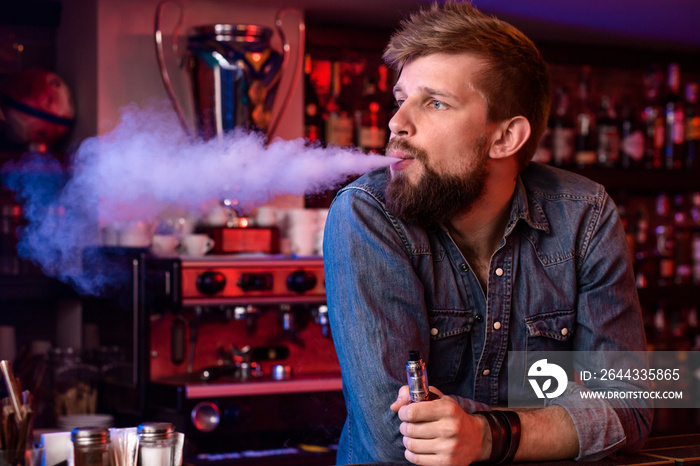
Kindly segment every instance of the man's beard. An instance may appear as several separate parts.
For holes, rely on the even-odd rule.
[[[385,189],[385,197],[389,210],[403,220],[425,227],[446,222],[457,215],[468,211],[484,194],[488,171],[487,167],[488,153],[486,137],[478,139],[473,152],[469,156],[475,157],[475,165],[470,171],[457,174],[439,174],[426,165],[427,157],[425,151],[413,147],[403,141],[397,141],[388,145],[412,154],[418,163],[423,163],[425,172],[416,185],[411,185],[405,175],[400,171],[391,176],[387,167],[387,174],[391,177]]]

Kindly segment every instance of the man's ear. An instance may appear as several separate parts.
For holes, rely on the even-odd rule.
[[[491,147],[490,156],[496,159],[506,158],[517,153],[527,141],[531,134],[531,129],[529,121],[524,116],[517,116],[501,123],[498,127],[498,131],[495,139]]]

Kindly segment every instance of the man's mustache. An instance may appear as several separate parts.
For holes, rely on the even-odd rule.
[[[422,162],[426,160],[427,156],[426,152],[419,148],[414,146],[405,140],[400,138],[395,138],[388,141],[386,148],[386,152],[393,150],[403,152]]]

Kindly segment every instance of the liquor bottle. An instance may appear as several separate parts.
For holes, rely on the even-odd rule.
[[[578,87],[575,135],[575,147],[574,160],[576,165],[581,168],[593,166],[596,162],[595,139],[595,134],[594,130],[595,118],[590,107],[590,67],[586,66],[583,69],[579,78]]]
[[[334,146],[349,147],[353,145],[353,120],[351,116],[349,107],[343,94],[341,62],[337,61],[332,64],[331,77],[331,95],[326,105],[324,114],[326,135],[326,142],[328,146]]]
[[[692,279],[693,284],[700,285],[700,192],[694,192],[690,194],[691,203],[689,219],[691,224],[692,235],[691,242]]]
[[[675,262],[674,284],[683,285],[690,284],[692,280],[692,225],[690,221],[687,208],[685,204],[685,196],[681,194],[674,195],[673,218],[674,226]]]
[[[663,301],[659,301],[656,306],[656,309],[653,316],[653,333],[650,339],[653,343],[653,349],[657,351],[669,350],[669,332],[666,314],[666,303]]]
[[[686,84],[685,91],[686,104],[685,107],[685,168],[696,169],[700,168],[700,106],[698,103],[698,91],[699,87],[698,83],[695,82]]]
[[[304,70],[304,89],[305,93],[304,102],[304,138],[310,146],[325,145],[325,123],[322,114],[319,95],[312,79],[313,62],[309,54],[305,55]],[[334,197],[335,192],[329,190],[323,193],[317,193],[305,194],[304,198],[305,208],[327,208]]]
[[[563,87],[559,87],[556,91],[555,96],[555,111],[550,119],[549,126],[551,133],[551,143],[552,161],[555,166],[564,167],[570,166],[573,162],[575,133],[574,128],[574,120],[571,114],[570,105],[570,96],[567,88]]]
[[[657,67],[652,67],[645,75],[644,79],[646,103],[642,115],[642,120],[645,131],[645,145],[644,168],[651,169],[662,169],[665,134],[665,127],[664,110],[660,102],[660,90],[662,79],[661,73]]]
[[[395,99],[393,94],[393,90],[390,84],[390,79],[394,79],[391,82],[395,81],[395,76],[391,74],[386,65],[379,65],[377,70],[378,76],[377,89],[382,107],[387,113],[386,118],[387,123],[392,118],[394,113],[398,107],[395,104]]]
[[[700,192],[694,192],[690,194],[691,204],[689,211],[689,219],[694,229],[700,229]]]
[[[635,240],[634,268],[635,270],[635,280],[637,288],[641,289],[646,288],[651,284],[656,283],[658,275],[658,266],[656,258],[654,240],[650,230],[650,216],[643,204],[638,207],[635,216],[634,230]]]
[[[669,349],[673,351],[687,351],[692,346],[692,342],[687,339],[687,335],[688,327],[687,323],[684,319],[684,314],[683,309],[676,308],[672,310],[670,317],[669,334],[670,336]],[[688,380],[686,373],[685,377],[678,381],[677,388],[678,388]],[[682,373],[684,367],[678,367]],[[687,311],[685,313],[687,316]]]
[[[692,306],[685,308],[684,317],[684,321],[687,323],[689,336],[693,342],[696,335],[698,335],[699,322],[698,319],[698,310],[696,306],[692,304]]]
[[[536,150],[533,156],[532,161],[544,164],[552,164],[553,160],[552,151],[552,130],[550,125],[548,124],[545,129],[541,137]]]
[[[667,84],[668,88],[664,106],[665,112],[665,123],[664,165],[667,170],[680,169],[683,155],[685,132],[685,116],[683,100],[680,94],[680,66],[676,63],[671,63],[668,68]]]
[[[683,336],[683,349],[690,351],[693,351],[694,345],[695,347],[696,335],[700,335],[698,332],[698,308],[693,305],[687,305],[681,311],[681,321],[685,323],[685,333]],[[692,376],[687,379],[692,380]],[[699,381],[696,376],[696,382]]]
[[[538,145],[532,158],[532,161],[544,164],[553,164],[553,157],[552,153],[553,149],[552,144],[552,121],[554,116],[550,110],[547,124],[539,140]]]
[[[321,107],[319,101],[318,95],[311,79],[312,65],[311,57],[307,54],[305,57],[304,68],[304,90],[305,94],[304,101],[304,136],[308,143],[312,145],[318,144],[323,145],[324,141],[324,123],[321,114]]]
[[[383,154],[388,137],[388,121],[385,106],[382,98],[377,89],[377,78],[369,73],[368,75],[365,84],[362,98],[355,112],[356,138],[357,146],[367,153],[372,153]]]
[[[635,117],[635,111],[628,105],[624,105],[621,112],[620,135],[620,166],[624,169],[629,169],[642,168],[644,161],[644,133],[639,123]]]
[[[620,157],[620,133],[616,114],[614,106],[609,96],[602,95],[600,109],[596,121],[597,147],[597,164],[602,167],[613,168],[617,166]]]
[[[634,257],[636,249],[636,237],[633,226],[630,220],[628,212],[628,208],[625,202],[620,202],[616,201],[616,205],[618,206],[618,212],[623,228],[625,232],[628,249],[634,266]]]
[[[671,214],[669,195],[662,193],[657,196],[656,204],[657,224],[655,228],[656,254],[658,258],[658,286],[670,286],[674,284],[675,264],[675,247],[674,226]]]

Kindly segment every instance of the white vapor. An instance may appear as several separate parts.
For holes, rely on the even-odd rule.
[[[24,215],[28,223],[20,235],[19,254],[40,264],[46,273],[73,284],[81,291],[91,292],[100,287],[82,274],[81,257],[85,247],[99,244],[99,227],[109,223],[136,220],[154,221],[163,210],[174,207],[192,211],[214,201],[236,199],[243,210],[248,211],[284,194],[300,195],[318,193],[337,187],[351,176],[389,165],[395,158],[364,154],[357,149],[308,147],[303,139],[266,141],[260,134],[234,131],[221,138],[208,141],[187,139],[172,112],[142,108],[132,105],[123,110],[119,123],[111,133],[85,140],[72,158],[72,172],[65,186],[50,192],[44,180],[31,175],[37,162],[31,158],[4,166],[4,178],[23,203]]]

